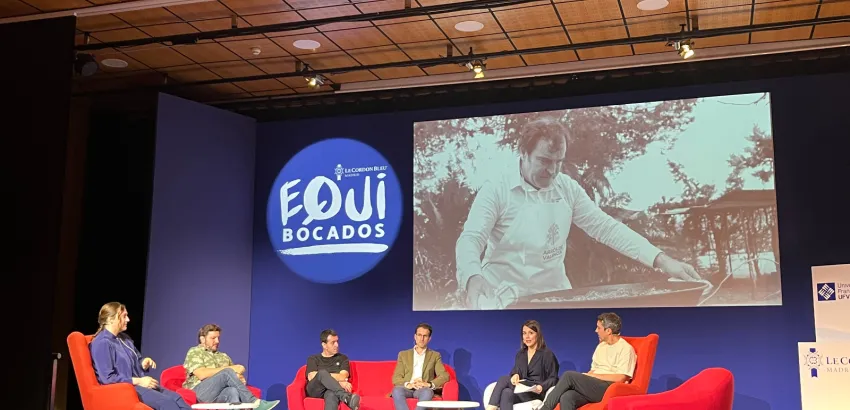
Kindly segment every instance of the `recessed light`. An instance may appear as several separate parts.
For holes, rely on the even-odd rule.
[[[455,25],[455,29],[462,32],[474,32],[479,31],[485,27],[483,23],[476,21],[471,20],[467,21],[461,21]]]
[[[312,40],[297,40],[293,42],[293,46],[300,49],[309,50],[314,50],[320,47],[320,43],[316,41]]]
[[[653,11],[663,9],[669,5],[669,0],[643,0],[637,3],[637,8],[644,11]]]
[[[128,67],[128,62],[124,60],[115,58],[108,58],[101,60],[101,64],[107,67],[116,68],[124,68]]]

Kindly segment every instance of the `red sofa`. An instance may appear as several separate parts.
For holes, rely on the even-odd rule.
[[[722,368],[710,368],[702,371],[675,389],[660,393],[636,396],[611,398],[607,410],[677,410],[681,409],[694,410],[731,410],[734,396],[734,377],[729,370]]]
[[[397,361],[350,361],[350,380],[352,384],[353,392],[361,395],[360,410],[394,410],[393,403],[390,394],[392,390],[392,375]],[[287,394],[288,410],[323,410],[324,406],[323,399],[306,397],[306,366],[302,366],[297,372],[292,383],[287,386]],[[442,390],[433,400],[458,400],[458,384],[455,372],[450,366],[444,365],[450,377],[449,381],[445,383]],[[408,406],[411,410],[415,408],[417,399],[407,399]],[[342,402],[339,410],[349,410]]]
[[[196,393],[193,391],[182,387],[186,379],[186,373],[185,368],[181,365],[177,365],[163,370],[160,377],[160,384],[165,388],[176,392],[181,395],[188,405],[192,405],[197,403]],[[247,387],[257,398],[261,398],[261,389],[249,385]]]

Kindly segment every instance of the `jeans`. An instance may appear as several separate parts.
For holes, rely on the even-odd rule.
[[[395,410],[409,410],[406,400],[408,398],[415,398],[419,401],[427,401],[432,399],[434,395],[434,391],[428,387],[415,390],[408,389],[402,386],[394,386],[392,393],[392,397]],[[416,410],[426,410],[418,406],[417,405]]]
[[[307,383],[306,390],[307,397],[320,398],[324,398],[324,410],[338,410],[340,400],[347,403],[346,399],[351,395],[325,370],[319,370],[315,376]]]
[[[502,410],[512,410],[514,404],[526,402],[534,400],[543,400],[543,395],[532,392],[527,392],[518,394],[514,393],[514,387],[510,381],[510,376],[500,376],[495,385],[488,404],[490,405],[497,406]]]
[[[542,406],[541,410],[552,410],[559,402],[561,406],[561,410],[575,410],[584,405],[590,403],[596,403],[601,401],[607,389],[613,382],[601,380],[575,371],[567,371],[562,375],[557,384],[549,395]]]
[[[254,403],[258,398],[253,395],[242,382],[235,371],[230,368],[225,368],[214,375],[205,379],[193,388],[199,403]]]
[[[152,389],[139,386],[134,386],[141,402],[155,410],[191,410],[190,406],[188,405],[178,393],[159,387]]]

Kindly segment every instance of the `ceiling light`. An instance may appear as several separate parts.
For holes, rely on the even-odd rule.
[[[124,60],[115,58],[108,58],[101,60],[100,64],[101,63],[104,66],[112,68],[124,68],[128,67],[128,62]]]
[[[455,25],[455,29],[462,32],[475,32],[479,31],[483,29],[484,25],[483,23],[476,21],[470,20],[468,21],[461,21]]]
[[[466,63],[465,66],[470,70],[474,72],[474,79],[480,79],[485,77],[484,71],[486,67],[484,62],[481,60],[474,60]]]
[[[687,59],[693,56],[695,53],[693,49],[693,42],[690,40],[683,40],[679,41],[672,42],[673,47],[677,52],[683,59]]]
[[[685,44],[684,46],[683,44],[679,52],[680,56],[684,59],[687,59],[694,55],[694,53],[693,49],[691,49],[689,45]]]
[[[309,88],[313,88],[315,89],[321,87],[324,83],[324,78],[320,75],[313,75],[315,76],[305,77],[305,79]]]
[[[653,11],[663,9],[669,5],[669,0],[643,0],[638,2],[637,8],[644,11]]]
[[[314,40],[297,40],[293,42],[293,46],[299,49],[308,50],[315,50],[321,46],[320,43]]]

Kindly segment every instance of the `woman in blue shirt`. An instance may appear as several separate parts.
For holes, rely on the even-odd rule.
[[[156,410],[191,410],[190,406],[175,392],[159,387],[157,380],[143,374],[148,370],[157,366],[151,358],[143,358],[135,347],[131,338],[125,333],[129,319],[125,305],[115,302],[111,302],[104,305],[100,310],[98,321],[100,327],[90,345],[93,366],[99,383],[104,385],[118,383],[130,383],[134,386],[141,401],[146,405]]]
[[[540,324],[534,320],[530,320],[523,323],[521,347],[515,358],[515,363],[509,375],[501,376],[497,381],[485,410],[512,410],[514,404],[537,400],[543,400],[546,392],[558,382],[559,365],[557,359],[553,352],[547,348]],[[518,384],[532,388],[528,392],[515,393],[514,389]]]

